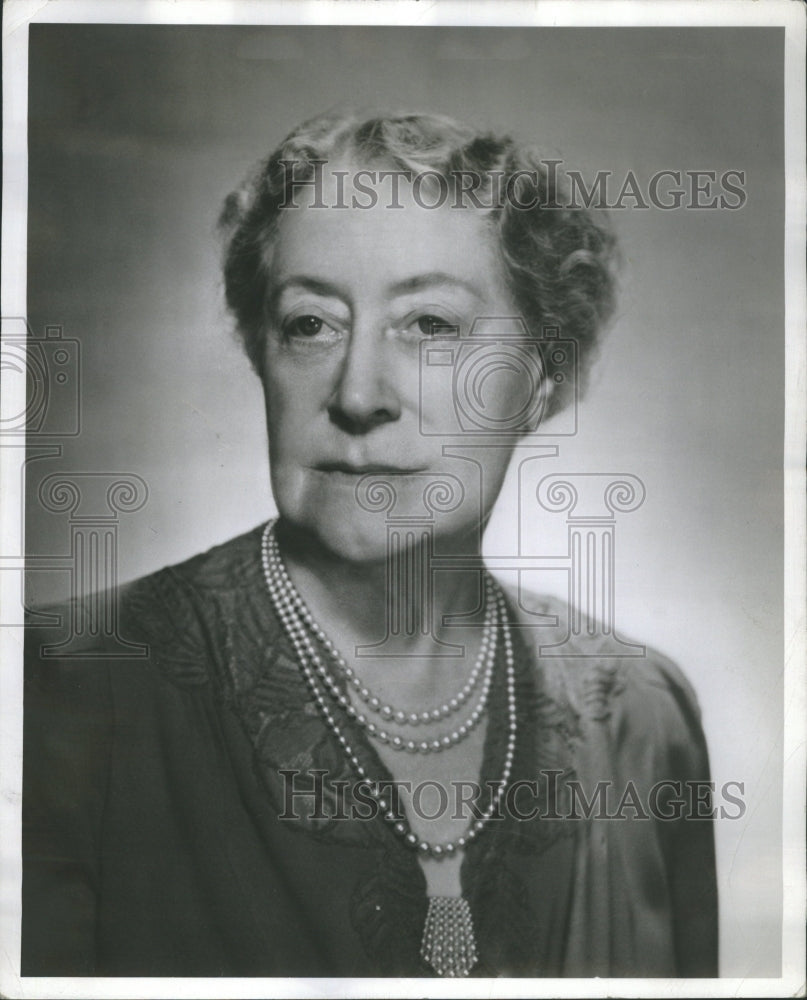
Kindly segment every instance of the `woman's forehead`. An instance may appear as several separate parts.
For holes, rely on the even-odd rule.
[[[502,273],[495,236],[483,212],[444,204],[432,207],[402,182],[393,205],[388,198],[389,191],[377,191],[375,200],[366,193],[381,181],[378,169],[370,176],[341,165],[323,171],[321,185],[295,191],[294,203],[280,210],[276,237],[271,254],[273,283],[284,281],[293,273],[367,283],[375,281],[395,289],[420,275],[441,275],[487,294],[501,291]]]

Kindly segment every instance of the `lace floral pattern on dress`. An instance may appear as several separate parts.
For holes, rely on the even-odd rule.
[[[362,822],[332,818],[339,811],[334,782],[352,786],[355,777],[340,747],[320,717],[266,593],[260,563],[259,529],[184,565],[182,574],[170,569],[151,578],[151,592],[135,588],[128,596],[127,607],[158,654],[154,659],[175,685],[187,686],[213,682],[223,707],[237,716],[253,748],[255,765],[266,789],[269,807],[278,816],[284,809],[285,772],[296,772],[294,788],[313,791],[314,771],[326,771],[322,801],[324,815],[302,815],[288,827],[319,840],[373,850],[368,876],[357,883],[351,901],[352,922],[368,955],[387,954],[382,968],[390,970],[390,955],[400,956],[401,974],[430,974],[418,954],[426,907],[425,878],[414,854],[404,846],[384,821]],[[509,965],[530,968],[535,950],[534,922],[529,896],[519,875],[520,857],[538,856],[559,840],[573,835],[572,824],[508,816],[490,821],[483,834],[466,849],[462,870],[463,891],[474,912],[481,959],[474,975],[497,974],[487,957],[507,953]],[[546,815],[551,787],[543,776],[551,772],[560,785],[574,777],[574,743],[580,736],[578,713],[581,706],[601,718],[612,695],[619,690],[619,677],[597,660],[585,666],[582,703],[566,689],[563,672],[557,664],[542,668],[516,628],[514,634],[517,680],[518,731],[512,781],[536,780],[538,815]],[[498,779],[507,738],[506,689],[500,656],[491,690],[481,784]],[[346,719],[339,722],[375,780],[392,780],[363,731]]]

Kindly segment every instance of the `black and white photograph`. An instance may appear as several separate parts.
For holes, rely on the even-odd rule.
[[[804,6],[793,3],[648,3],[421,3],[10,2],[5,5],[0,597],[3,996],[804,996],[804,539],[805,353]]]

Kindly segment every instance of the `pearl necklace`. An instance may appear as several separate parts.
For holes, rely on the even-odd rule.
[[[267,589],[275,609],[295,651],[302,673],[325,723],[341,746],[351,766],[361,781],[367,782],[369,793],[376,801],[384,819],[405,844],[420,855],[440,859],[451,856],[477,838],[494,813],[509,782],[515,750],[517,723],[514,659],[505,603],[501,590],[488,576],[486,580],[486,597],[493,596],[486,604],[496,606],[491,616],[493,653],[485,652],[490,658],[483,685],[483,697],[486,702],[495,656],[495,632],[501,629],[504,647],[509,720],[508,741],[502,773],[491,802],[478,820],[471,823],[465,834],[453,841],[433,843],[418,837],[405,820],[398,818],[382,795],[380,783],[369,780],[364,767],[331,711],[331,704],[318,685],[317,676],[322,676],[324,667],[306,633],[305,625],[328,650],[335,649],[306,609],[301,616],[300,609],[305,607],[285,571],[270,522],[264,530],[262,545],[262,562]],[[441,976],[466,977],[476,964],[478,957],[470,908],[463,896],[457,897],[430,897],[421,944],[421,957]],[[334,683],[327,690],[350,718],[346,697]],[[372,724],[365,721],[367,732]]]
[[[465,739],[478,724],[482,717],[487,703],[496,657],[496,613],[498,609],[491,580],[487,580],[486,593],[491,597],[486,613],[488,634],[483,636],[476,671],[484,664],[485,670],[480,697],[467,719],[452,731],[428,740],[405,739],[399,735],[392,735],[356,710],[325,666],[311,641],[310,633],[331,651],[336,662],[350,670],[341,655],[315,621],[285,570],[273,533],[263,548],[263,562],[267,585],[283,602],[288,621],[287,632],[294,634],[305,649],[305,656],[335,700],[350,718],[364,729],[370,736],[394,750],[406,750],[412,753],[438,753]]]
[[[492,586],[495,596],[497,624],[501,631],[504,648],[509,719],[508,738],[502,774],[492,799],[479,818],[471,823],[466,833],[455,841],[432,843],[418,837],[404,820],[398,819],[383,796],[379,784],[368,779],[365,769],[334,716],[331,703],[319,685],[315,668],[292,611],[295,606],[295,595],[289,592],[267,555],[270,537],[274,534],[271,521],[264,530],[263,541],[264,560],[263,565],[267,589],[275,609],[295,651],[300,668],[324,721],[337,740],[358,777],[369,784],[369,794],[378,801],[383,817],[408,846],[420,854],[438,858],[453,855],[458,849],[462,850],[479,835],[495,811],[509,782],[515,750],[517,723],[517,710],[515,692],[515,674],[512,641],[506,618],[506,607],[501,590],[494,582]]]
[[[367,731],[370,736],[397,751],[428,753],[440,752],[460,742],[470,734],[482,718],[490,690],[496,651],[496,622],[498,608],[491,578],[486,579],[486,622],[476,665],[462,693],[471,691],[484,666],[481,695],[467,719],[451,732],[418,741],[389,733],[355,709],[325,666],[311,641],[309,632],[323,645],[340,668],[354,684],[365,701],[372,701],[380,705],[380,700],[369,693],[324,632],[318,625],[288,576],[273,532],[265,532],[261,555],[269,592],[279,595],[284,604],[288,621],[287,632],[294,634],[305,649],[305,656],[333,697],[350,718]],[[461,704],[459,695],[438,709],[409,715],[409,719],[438,721],[454,710],[450,702]],[[393,716],[396,722],[407,719],[406,714],[384,705],[379,714]]]

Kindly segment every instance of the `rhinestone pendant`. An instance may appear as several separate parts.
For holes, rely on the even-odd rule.
[[[469,903],[462,897],[430,897],[421,948],[421,956],[442,977],[466,977],[477,962],[477,952]]]

